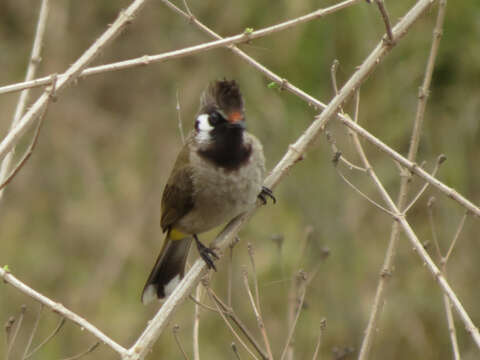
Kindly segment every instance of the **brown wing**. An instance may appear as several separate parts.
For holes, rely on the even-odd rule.
[[[191,171],[189,167],[184,167],[184,168],[177,170],[175,174],[171,177],[164,190],[162,198],[162,205],[161,226],[163,231],[165,231],[176,222],[189,212],[194,207],[193,194],[193,184],[191,176]]]
[[[192,170],[189,164],[189,154],[188,138],[187,143],[179,154],[169,179],[163,193],[162,200],[162,205],[161,226],[163,231],[165,231],[190,211],[194,205],[193,192]]]

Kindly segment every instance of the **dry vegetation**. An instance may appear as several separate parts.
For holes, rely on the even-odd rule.
[[[0,319],[5,325],[0,351],[8,359],[112,358],[264,359],[477,359],[480,353],[480,335],[475,325],[480,323],[479,258],[480,170],[478,73],[479,4],[473,0],[447,6],[445,1],[368,2],[355,0],[323,3],[312,1],[175,2],[161,1],[54,1],[8,0],[0,2],[0,106],[2,110],[0,154],[4,170],[21,164],[0,197],[0,276],[6,281],[0,288]],[[245,97],[249,129],[263,141],[271,173],[266,183],[276,189],[277,205],[265,207],[201,238],[215,242],[223,253],[217,273],[205,275],[204,265],[193,250],[187,279],[163,306],[143,307],[138,297],[162,238],[159,222],[161,192],[181,142],[179,119],[189,132],[201,91],[210,80],[222,77],[238,79]],[[28,67],[27,77],[44,78],[42,86],[20,94],[5,86],[21,82]],[[15,145],[17,154],[4,156]],[[10,172],[1,170],[4,182]]]

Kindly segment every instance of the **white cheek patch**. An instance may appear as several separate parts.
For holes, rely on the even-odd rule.
[[[197,135],[196,136],[199,142],[209,142],[211,139],[211,132],[214,128],[209,122],[209,115],[207,114],[202,114],[197,117],[196,122]]]

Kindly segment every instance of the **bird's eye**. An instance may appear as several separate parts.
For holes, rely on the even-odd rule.
[[[223,119],[222,115],[219,112],[215,111],[211,113],[209,117],[209,123],[213,126],[215,126],[225,120]]]

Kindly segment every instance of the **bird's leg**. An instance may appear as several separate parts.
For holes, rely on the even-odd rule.
[[[274,204],[276,203],[276,199],[274,195],[273,194],[272,190],[264,186],[262,186],[262,189],[258,196],[258,197],[263,203],[263,205],[266,205],[267,201],[267,198],[271,198]]]
[[[195,240],[197,248],[201,257],[205,262],[207,266],[210,269],[214,269],[216,272],[216,267],[215,267],[213,258],[218,259],[219,259],[215,252],[201,243],[196,234],[193,235],[193,236]]]

